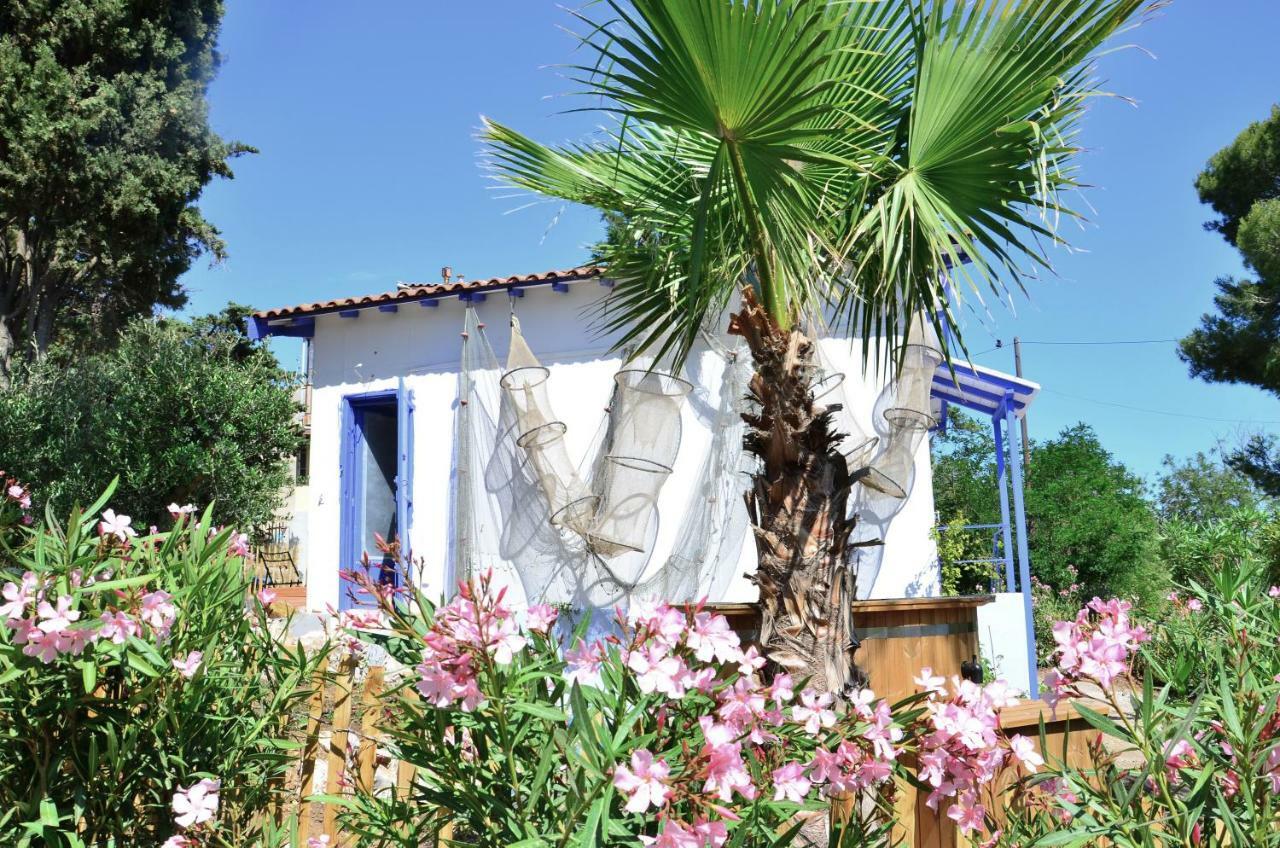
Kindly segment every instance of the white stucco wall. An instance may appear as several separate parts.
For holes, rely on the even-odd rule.
[[[413,479],[414,515],[408,538],[414,555],[426,561],[421,578],[430,594],[439,594],[445,588],[451,514],[450,505],[459,360],[465,304],[448,297],[430,309],[411,302],[392,314],[365,308],[356,319],[324,314],[315,321],[309,517],[307,521],[308,605],[312,610],[339,605],[339,464],[343,404],[346,395],[395,388],[401,377],[414,394],[415,416]],[[550,394],[556,413],[568,425],[567,444],[574,459],[582,457],[600,426],[620,359],[608,353],[610,339],[597,337],[585,312],[608,291],[594,280],[571,284],[567,293],[554,292],[550,286],[525,289],[525,296],[514,301],[525,336],[536,355],[551,369]],[[889,524],[884,547],[864,549],[863,595],[874,597],[938,595],[937,553],[929,532],[934,519],[927,439],[918,453],[914,488]],[[696,389],[683,414],[683,436],[679,459],[659,502],[660,525],[653,557],[665,559],[678,527],[678,516],[711,438],[707,403],[714,403],[721,371],[712,353],[692,356],[687,375]],[[855,413],[869,430],[881,382],[873,375],[863,375],[858,346],[843,339],[824,340],[826,355],[847,374],[849,397],[867,400]],[[511,300],[505,292],[496,292],[476,306],[499,358],[506,357]],[[752,601],[756,593],[744,575],[754,567],[755,551],[749,537],[740,557],[739,576],[723,600]],[[869,515],[859,534],[876,536],[884,523]],[[874,581],[867,579],[880,559]]]

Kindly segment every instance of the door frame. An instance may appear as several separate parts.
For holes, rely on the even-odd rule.
[[[402,378],[396,388],[354,393],[343,396],[339,461],[340,490],[339,531],[338,610],[345,610],[354,606],[349,591],[353,586],[341,573],[359,568],[363,550],[360,528],[362,501],[360,488],[364,475],[365,438],[361,424],[363,413],[367,408],[394,406],[397,418],[396,525],[406,556],[412,519],[413,400],[411,391],[407,389]]]

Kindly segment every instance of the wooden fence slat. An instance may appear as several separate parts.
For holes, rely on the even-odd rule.
[[[370,667],[366,678],[362,697],[361,740],[357,759],[358,771],[358,790],[369,794],[373,793],[377,762],[378,732],[382,710],[381,701],[384,679],[384,668],[380,666]]]
[[[311,835],[311,815],[312,805],[305,801],[306,797],[317,790],[313,785],[320,729],[324,716],[324,702],[327,674],[323,664],[315,672],[312,683],[314,690],[309,702],[309,711],[306,733],[301,754],[301,763],[298,793],[298,808],[294,845],[302,845]]]
[[[352,678],[356,665],[356,657],[349,656],[342,659],[334,689],[334,715],[328,748],[326,793],[332,795],[340,794],[342,790],[341,782],[345,770],[349,729],[352,710]],[[332,844],[337,845],[338,832],[337,823],[338,806],[325,802],[323,817],[323,833],[330,837]]]

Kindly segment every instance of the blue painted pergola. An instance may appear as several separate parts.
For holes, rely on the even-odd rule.
[[[935,372],[931,396],[941,404],[940,426],[946,427],[946,411],[950,404],[990,417],[996,449],[1001,522],[998,528],[1001,534],[1005,591],[1021,593],[1025,619],[1030,698],[1038,698],[1038,688],[1029,556],[1024,501],[1024,475],[1021,440],[1018,422],[1040,391],[1038,384],[1012,375],[968,363],[943,363]]]

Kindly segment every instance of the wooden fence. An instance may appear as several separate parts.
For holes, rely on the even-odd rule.
[[[379,728],[384,711],[380,700],[385,686],[385,669],[381,666],[369,666],[361,685],[356,685],[356,657],[349,656],[340,661],[336,675],[321,667],[316,674],[299,761],[296,781],[288,782],[275,818],[280,823],[296,815],[295,848],[305,848],[309,838],[327,836],[330,848],[342,848],[347,844],[338,822],[339,805],[331,801],[312,800],[318,796],[338,796],[355,792],[373,794],[378,767],[378,748],[383,739]],[[394,763],[395,781],[391,791],[401,798],[407,798],[416,770],[413,765],[400,761]],[[447,825],[439,835],[442,840],[452,836]]]
[[[309,711],[296,781],[285,784],[295,790],[276,813],[278,822],[297,815],[296,848],[305,848],[308,838],[328,835],[330,848],[348,848],[338,825],[338,804],[308,799],[318,795],[336,796],[356,791],[372,793],[377,772],[385,669],[371,665],[359,687],[355,680],[356,659],[349,657],[341,661],[335,676],[323,670],[318,673]],[[912,676],[925,664],[946,675],[957,673],[960,662],[977,652],[977,637],[971,624],[977,607],[985,598],[916,601],[862,602],[860,626],[868,632],[861,657],[881,693],[893,701],[913,691]],[[1066,704],[1056,716],[1041,702],[1029,702],[1001,711],[1001,725],[1006,734],[1020,733],[1037,741],[1041,718],[1045,722],[1050,752],[1080,767],[1088,760],[1084,741],[1095,732]],[[927,807],[924,793],[901,781],[896,803],[898,823],[894,831],[900,845],[915,848],[966,848],[970,843],[960,835],[950,820]],[[394,764],[394,785],[387,790],[406,798],[415,776],[414,766],[403,762]],[[747,611],[725,609],[742,630],[751,626]],[[438,845],[452,837],[451,827],[438,833]],[[1092,703],[1094,710],[1106,710],[1104,704]],[[319,764],[325,763],[321,782]]]

